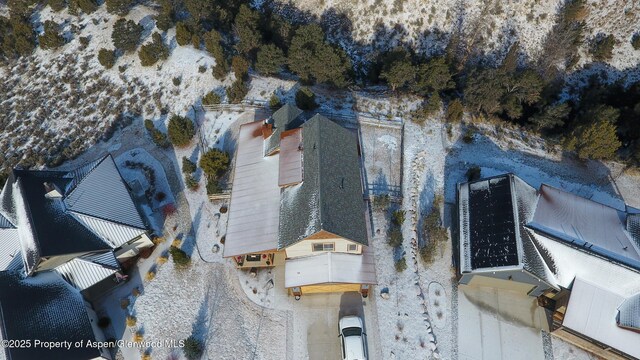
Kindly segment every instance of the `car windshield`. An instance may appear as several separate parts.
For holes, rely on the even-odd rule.
[[[343,334],[345,337],[354,336],[361,336],[362,333],[362,329],[357,327],[349,327],[344,329],[343,330]]]

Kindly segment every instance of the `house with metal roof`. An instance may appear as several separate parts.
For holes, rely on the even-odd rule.
[[[233,259],[238,267],[285,266],[285,286],[296,296],[305,293],[336,291],[366,291],[376,282],[372,256],[368,248],[368,238],[359,149],[357,135],[321,115],[312,116],[291,105],[285,105],[265,121],[245,124],[240,127],[224,252],[224,256]]]
[[[460,283],[518,291],[537,298],[537,303],[548,311],[551,333],[602,357],[616,359],[640,358],[640,333],[637,320],[640,316],[640,225],[637,210],[627,206],[617,209],[544,184],[536,190],[513,174],[506,174],[457,185],[459,239],[457,243],[458,253],[456,264]]]
[[[53,272],[46,272],[33,277],[24,277],[20,273],[3,270],[0,274],[0,341],[10,341],[22,346],[0,346],[0,358],[11,360],[56,359],[75,360],[98,359],[111,359],[109,351],[103,346],[97,346],[105,343],[105,338],[97,324],[98,320],[96,314],[83,299],[79,292]],[[56,348],[44,345],[48,344],[57,344]]]

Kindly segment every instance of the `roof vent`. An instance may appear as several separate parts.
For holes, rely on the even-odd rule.
[[[62,198],[62,193],[58,187],[54,184],[50,182],[44,182],[45,193],[45,197],[49,199]]]

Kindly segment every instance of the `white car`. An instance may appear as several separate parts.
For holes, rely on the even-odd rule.
[[[342,349],[342,360],[366,360],[367,358],[365,341],[366,335],[363,330],[363,322],[361,318],[357,316],[344,316],[339,321],[339,338],[341,339]]]

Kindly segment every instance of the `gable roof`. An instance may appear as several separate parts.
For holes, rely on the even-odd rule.
[[[0,338],[7,340],[14,339],[37,339],[43,341],[96,341],[95,336],[82,298],[78,292],[53,272],[43,273],[31,278],[21,279],[16,273],[0,272],[0,331]],[[100,357],[100,350],[86,347],[72,347],[68,350],[59,348],[47,349],[43,347],[19,348],[8,348],[0,350],[0,354],[12,360],[35,359],[86,359]]]
[[[278,249],[286,248],[321,230],[324,230],[364,245],[368,245],[365,219],[359,154],[355,135],[339,125],[320,115],[316,115],[303,125],[303,158],[304,178],[301,184],[288,187],[282,190],[280,213]]]
[[[120,174],[112,157],[108,154],[97,165],[93,166],[66,196],[64,202],[67,208],[71,211],[138,228],[145,229],[145,225],[130,193]]]
[[[625,230],[626,213],[591,200],[542,184],[539,193],[539,198],[532,221],[527,226],[533,229],[560,241],[566,242],[583,250],[603,256],[628,266],[640,269],[640,250],[631,237]]]
[[[19,269],[22,265],[22,259],[20,251],[20,243],[17,229],[0,229],[0,271],[13,270]]]
[[[624,302],[618,307],[618,311],[617,322],[618,326],[637,330],[635,331],[640,331],[640,293],[638,293],[624,300]]]
[[[300,115],[304,112],[292,104],[287,103],[275,112],[272,115],[268,122],[271,123],[273,131],[270,137],[265,140],[264,147],[264,155],[266,156],[271,154],[279,148],[280,144],[280,136],[284,131],[293,129],[299,127],[304,121]]]
[[[101,254],[91,255],[87,255],[76,258],[57,267],[55,271],[59,274],[67,281],[79,290],[84,290],[113,275],[121,269],[112,251],[109,251]]]

